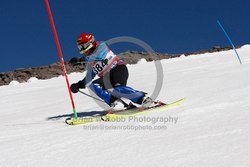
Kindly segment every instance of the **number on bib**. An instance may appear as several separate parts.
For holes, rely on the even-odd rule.
[[[105,59],[100,62],[102,63],[96,63],[94,67],[93,65],[93,70],[95,74],[97,74],[103,71],[104,67],[108,64],[108,59]]]

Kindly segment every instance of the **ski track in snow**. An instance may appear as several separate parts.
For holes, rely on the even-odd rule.
[[[90,167],[103,166],[118,166],[125,167],[130,166],[135,167],[140,166],[201,167],[233,167],[237,166],[250,167],[250,142],[249,138],[250,101],[250,45],[246,45],[237,50],[244,64],[239,64],[233,50],[171,59],[161,61],[164,73],[164,83],[158,99],[169,102],[182,98],[188,99],[181,106],[160,112],[154,112],[144,116],[151,118],[160,117],[178,117],[177,123],[155,123],[159,125],[167,125],[167,129],[155,130],[86,130],[84,125],[74,126],[69,126],[64,123],[65,118],[72,114],[71,105],[66,87],[65,80],[62,76],[47,80],[30,79],[28,83],[13,83],[7,86],[0,87],[0,104],[1,108],[0,127],[0,167],[25,167],[86,166]],[[153,62],[140,61],[137,65],[128,65],[130,73],[128,85],[137,89],[152,93],[156,82],[156,69]],[[79,113],[86,111],[102,111],[100,107],[92,99],[81,94],[74,94],[76,106]],[[108,122],[94,123],[89,125],[100,127],[135,126],[155,125],[149,122],[126,122]],[[68,76],[71,83],[78,81],[85,75],[81,73],[74,73]]]

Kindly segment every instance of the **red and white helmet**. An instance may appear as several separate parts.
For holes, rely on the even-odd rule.
[[[86,33],[82,33],[84,34],[80,34],[77,40],[77,44],[80,51],[80,54],[83,54],[92,48],[96,46],[96,42],[94,36],[92,34]]]

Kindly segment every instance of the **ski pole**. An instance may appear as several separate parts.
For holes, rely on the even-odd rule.
[[[83,92],[79,90],[79,92],[85,95],[94,99],[105,103],[105,101],[99,99],[90,95]]]

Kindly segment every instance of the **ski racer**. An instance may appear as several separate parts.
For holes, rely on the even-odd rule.
[[[120,98],[124,98],[128,99],[134,103],[144,107],[148,106],[153,102],[151,98],[145,96],[146,92],[139,91],[127,86],[127,82],[129,74],[128,70],[125,63],[121,60],[112,52],[105,42],[101,41],[100,42],[96,41],[93,35],[88,33],[80,34],[77,40],[77,45],[81,54],[83,54],[85,59],[87,63],[87,72],[85,78],[76,83],[73,83],[70,88],[73,93],[79,92],[79,89],[85,89],[87,85],[95,94],[105,101],[111,108],[111,110],[120,110],[125,108],[129,106]],[[99,79],[93,80],[97,74],[98,78]]]

